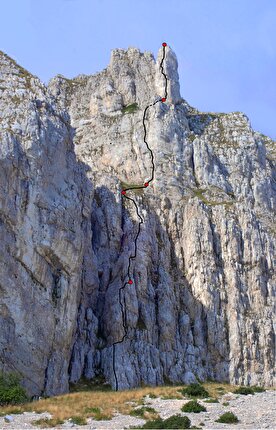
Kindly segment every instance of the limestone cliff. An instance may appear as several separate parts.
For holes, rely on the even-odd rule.
[[[0,162],[1,173],[0,182],[0,366],[4,371],[15,370],[20,373],[30,394],[57,394],[68,390],[68,383],[101,375],[115,388],[116,376],[119,389],[146,384],[161,384],[167,381],[186,382],[209,378],[240,384],[273,384],[274,342],[272,320],[275,279],[275,217],[276,197],[275,142],[252,130],[248,118],[240,112],[228,114],[200,113],[180,97],[176,56],[167,46],[164,67],[167,78],[167,101],[150,107],[146,115],[147,139],[154,154],[155,178],[148,188],[127,192],[137,203],[143,222],[137,244],[137,255],[131,266],[133,284],[123,289],[124,314],[121,308],[119,292],[126,281],[129,257],[133,252],[139,221],[134,205],[122,197],[121,190],[135,184],[143,184],[151,176],[151,159],[143,139],[143,114],[146,106],[163,96],[165,82],[160,67],[162,48],[155,62],[151,53],[140,53],[137,49],[113,50],[109,67],[94,76],[81,75],[71,81],[59,75],[46,86],[4,54],[0,54],[0,127],[1,139]],[[124,337],[124,322],[127,326],[127,336],[116,348],[115,361],[113,344]]]

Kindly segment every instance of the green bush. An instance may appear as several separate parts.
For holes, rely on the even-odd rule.
[[[219,417],[219,419],[215,421],[217,422],[222,423],[238,423],[239,420],[238,419],[236,415],[231,412],[227,412],[225,413]]]
[[[188,417],[183,417],[179,415],[174,415],[164,420],[160,419],[149,421],[145,423],[142,427],[144,429],[189,429],[191,424],[191,423]]]
[[[253,388],[249,387],[246,387],[242,386],[240,387],[234,391],[235,394],[239,394],[244,395],[254,394],[254,392]]]
[[[87,420],[83,417],[78,416],[74,416],[73,418],[72,416],[70,421],[75,424],[80,425],[85,425],[87,424]]]
[[[229,406],[229,402],[223,402],[223,404],[222,402],[223,406]]]
[[[191,384],[185,388],[179,391],[185,396],[201,398],[210,397],[209,393],[205,389],[202,385],[197,383],[192,383],[194,384]]]
[[[148,394],[149,398],[154,399],[158,397],[158,396],[153,393],[150,393]]]
[[[20,380],[18,376],[14,374],[6,374],[0,373],[0,405],[15,404],[22,403],[27,401],[27,396],[25,391],[20,384]]]
[[[198,403],[196,400],[192,400],[183,405],[183,406],[181,409],[182,412],[193,413],[195,413],[206,412],[206,408]]]

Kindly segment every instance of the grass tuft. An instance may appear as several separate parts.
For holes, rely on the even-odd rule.
[[[148,419],[159,418],[157,411],[154,408],[146,406],[143,406],[143,407],[135,409],[134,409],[131,411],[130,411],[129,415],[134,416],[140,417]]]
[[[93,417],[94,420],[99,421],[108,420],[112,419],[112,415],[108,415],[101,413],[99,414],[95,414]]]
[[[253,389],[255,393],[259,393],[264,392],[266,391],[264,387],[260,386],[252,386],[251,388]]]
[[[63,420],[59,419],[53,419],[45,418],[41,418],[41,419],[33,421],[32,420],[32,425],[34,425],[48,428],[55,427],[58,425],[62,425],[64,422]]]
[[[160,398],[163,400],[178,399],[178,400],[184,398],[179,394],[175,394],[171,395],[165,395]]]
[[[143,407],[138,409],[134,409],[130,414],[132,415],[139,416],[143,416],[145,412],[156,413],[156,410],[154,408],[145,406]]]
[[[84,412],[87,413],[97,414],[101,413],[101,409],[96,407],[87,407],[89,408],[85,408]]]
[[[101,408],[97,407],[88,407],[83,410],[87,417],[87,415],[92,415],[93,419],[99,421],[104,420],[108,420],[112,419],[112,414],[105,414],[103,413]]]
[[[238,394],[245,395],[253,394],[254,396],[254,391],[252,387],[246,387],[242,386],[240,387],[234,391],[234,394]]]
[[[74,424],[79,425],[86,425],[87,423],[87,422],[86,418],[79,416],[75,416],[71,417],[70,421]]]
[[[206,403],[219,403],[218,399],[216,398],[210,398],[203,401]]]

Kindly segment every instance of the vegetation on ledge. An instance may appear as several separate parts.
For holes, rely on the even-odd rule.
[[[124,106],[122,109],[122,113],[125,114],[131,114],[137,111],[139,108],[137,103],[134,103],[127,106]]]

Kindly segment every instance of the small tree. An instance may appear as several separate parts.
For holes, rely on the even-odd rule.
[[[20,384],[20,378],[16,374],[12,373],[6,374],[0,373],[0,405],[15,404],[22,403],[27,400],[27,396],[25,391]]]

